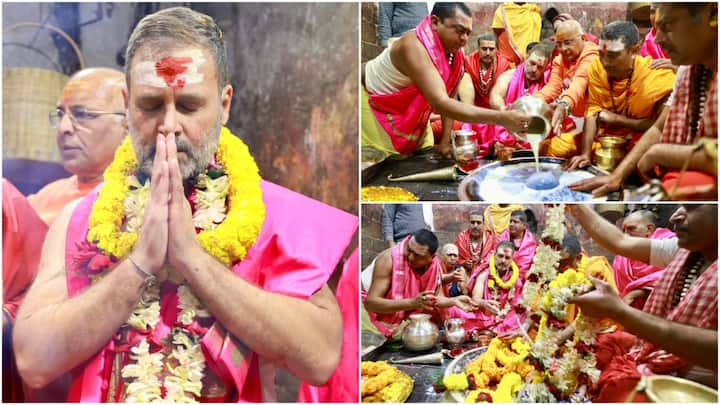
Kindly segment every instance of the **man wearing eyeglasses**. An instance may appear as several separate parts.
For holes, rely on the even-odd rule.
[[[50,225],[67,203],[86,195],[102,182],[104,170],[110,163],[127,130],[123,97],[125,89],[125,78],[122,72],[105,68],[89,68],[76,73],[66,84],[55,111],[49,114],[50,125],[56,128],[56,140],[62,156],[64,168],[74,176],[55,181],[45,186],[35,194],[28,197],[28,201],[45,223]]]
[[[570,132],[571,124],[565,119],[570,116],[580,117],[584,116],[587,103],[588,71],[591,62],[598,57],[598,45],[584,40],[582,27],[576,20],[568,20],[556,24],[556,43],[560,54],[553,59],[551,73],[547,83],[540,91],[535,94],[548,103],[556,102],[551,124],[555,136],[545,140],[541,146],[541,154],[559,157],[569,157],[576,153],[577,149],[575,143],[576,131]]]

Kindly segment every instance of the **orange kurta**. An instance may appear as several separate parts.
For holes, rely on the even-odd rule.
[[[28,201],[40,217],[48,226],[52,224],[64,206],[77,199],[85,196],[91,192],[101,181],[90,183],[81,183],[76,175],[58,180],[48,184],[36,193],[28,197]]]
[[[588,81],[588,70],[592,61],[598,58],[598,46],[591,42],[586,41],[583,49],[577,59],[573,62],[566,62],[562,54],[559,55],[553,59],[551,74],[547,84],[535,95],[542,97],[548,104],[559,97],[564,101],[568,102],[572,109],[572,114],[579,117],[584,117],[586,108]],[[569,88],[564,85],[564,81],[569,81]]]
[[[591,62],[588,72],[588,98],[586,116],[606,110],[634,119],[641,119],[652,118],[654,111],[655,105],[669,95],[673,88],[675,77],[674,71],[667,69],[650,69],[651,58],[636,56],[633,63],[633,70],[631,78],[613,82],[613,88],[611,93],[607,72],[598,58]]]

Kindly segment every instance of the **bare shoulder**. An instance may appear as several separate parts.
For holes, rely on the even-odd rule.
[[[379,254],[376,259],[373,274],[379,276],[385,276],[391,274],[392,270],[392,257],[391,253],[392,249],[388,248]]]
[[[396,41],[392,45],[390,49],[390,55],[394,66],[402,73],[409,76],[410,66],[420,64],[427,61],[427,62],[431,63],[427,52],[422,44],[417,37],[414,31],[409,31],[404,34]]]
[[[510,81],[516,70],[516,68],[512,68],[502,73],[498,78],[498,80],[509,81]]]

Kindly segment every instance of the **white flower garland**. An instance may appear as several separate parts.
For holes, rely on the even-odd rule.
[[[557,341],[564,330],[542,323],[530,352],[532,357],[539,359],[545,370],[544,372],[533,371],[529,381],[518,394],[514,400],[521,402],[557,402],[558,400],[549,390],[544,381],[546,379],[573,402],[587,402],[588,398],[584,390],[575,391],[578,385],[578,376],[582,373],[586,374],[594,384],[599,377],[600,371],[596,369],[595,355],[591,352],[581,355],[576,348],[578,341],[589,345],[594,344],[598,328],[598,323],[580,315],[575,319],[575,333],[573,339],[564,343],[562,356],[558,359],[554,356],[561,348]],[[533,267],[529,275],[535,275],[536,281],[528,281],[524,284],[522,303],[531,310],[535,304],[541,312],[543,307],[556,318],[563,318],[567,316],[566,307],[569,298],[584,291],[584,287],[578,284],[562,285],[553,284],[554,294],[551,295],[549,304],[542,302],[542,298],[548,290],[552,281],[557,279],[560,253],[542,242],[536,250]],[[546,227],[542,234],[543,239],[548,239],[555,242],[561,242],[565,234],[564,217],[564,205],[560,204],[547,210],[546,215]]]
[[[133,361],[122,368],[121,376],[131,382],[125,388],[125,402],[171,402],[194,403],[201,394],[205,365],[205,359],[199,342],[180,329],[174,328],[172,334],[172,351],[166,358],[162,351],[149,353],[149,344],[145,338],[136,346],[131,348],[130,357]],[[198,181],[205,189],[196,189],[193,223],[195,227],[205,230],[214,228],[226,218],[226,200],[229,188],[228,176],[224,175],[214,180],[205,175],[200,175]],[[159,287],[156,282],[149,282],[142,294],[141,299],[126,323],[138,331],[144,332],[154,329],[160,319],[160,300]],[[150,179],[142,186],[135,176],[128,176],[128,182],[131,186],[124,204],[126,221],[123,225],[123,230],[137,232],[143,223],[145,209],[150,193]],[[211,316],[187,286],[181,285],[177,289],[179,314],[178,319],[184,325],[191,325],[196,318]],[[159,376],[163,375],[165,369],[167,374],[162,381]],[[165,387],[165,396],[163,399],[161,387]]]

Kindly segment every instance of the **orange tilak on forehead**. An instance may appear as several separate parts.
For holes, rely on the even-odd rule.
[[[70,103],[84,97],[101,99],[104,101],[106,94],[106,87],[103,79],[96,77],[89,76],[84,78],[70,80],[63,89],[61,101],[64,105]]]

